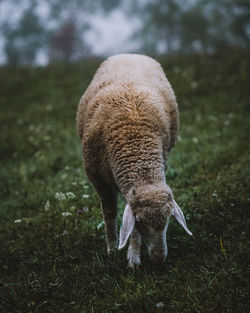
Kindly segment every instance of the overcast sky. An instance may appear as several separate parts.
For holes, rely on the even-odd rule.
[[[140,25],[140,20],[132,19],[125,15],[123,11],[117,8],[108,15],[96,15],[91,18],[91,23],[92,27],[86,36],[87,41],[93,49],[93,52],[98,55],[101,54],[109,55],[114,53],[127,52],[139,48],[135,41],[131,41],[130,37]]]

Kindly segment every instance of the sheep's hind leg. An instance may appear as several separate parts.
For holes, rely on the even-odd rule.
[[[128,261],[128,266],[133,269],[141,264],[140,253],[141,237],[138,231],[137,231],[135,227],[131,234],[130,239],[130,243],[128,249],[127,257]]]

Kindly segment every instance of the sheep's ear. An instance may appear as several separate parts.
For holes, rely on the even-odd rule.
[[[182,226],[189,235],[193,235],[192,234],[188,228],[186,223],[185,218],[180,208],[176,202],[174,201],[176,200],[173,201],[174,205],[172,212],[172,214],[180,225]]]
[[[121,228],[120,231],[119,245],[118,250],[122,249],[125,246],[130,235],[133,230],[135,223],[135,218],[131,208],[129,204],[127,204],[124,211],[123,218],[123,223]]]

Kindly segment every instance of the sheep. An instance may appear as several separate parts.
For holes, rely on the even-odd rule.
[[[174,199],[173,194],[165,179],[166,161],[170,151],[176,142],[179,125],[178,107],[174,93],[159,63],[150,57],[136,54],[121,54],[110,57],[100,65],[92,81],[80,100],[77,113],[77,129],[82,142],[83,162],[88,179],[94,186],[101,200],[105,229],[108,255],[116,249],[122,249],[130,238],[127,256],[129,267],[134,268],[141,264],[140,254],[141,238],[145,241],[151,261],[155,263],[164,263],[167,253],[166,234],[171,215],[179,222],[188,234],[192,235],[187,226],[183,213]],[[117,215],[117,195],[120,191],[126,202],[119,239],[119,247],[118,242],[116,219]]]

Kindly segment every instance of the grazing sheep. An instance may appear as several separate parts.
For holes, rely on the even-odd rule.
[[[101,198],[103,214],[105,224],[107,247],[108,253],[117,248],[118,242],[116,221],[117,213],[117,192],[121,192],[127,203],[123,216],[123,224],[120,230],[119,249],[123,248],[130,236],[130,243],[128,249],[128,255],[129,266],[133,268],[141,263],[140,258],[141,236],[146,243],[151,260],[156,263],[163,263],[167,255],[166,234],[171,214],[181,224],[188,234],[192,235],[187,227],[183,213],[175,201],[171,190],[165,180],[166,160],[171,149],[176,141],[178,129],[178,108],[173,91],[159,63],[147,56],[132,54],[123,54],[111,57],[102,63],[89,86],[82,97],[77,111],[77,126],[82,142],[84,165],[88,178],[93,184]]]

